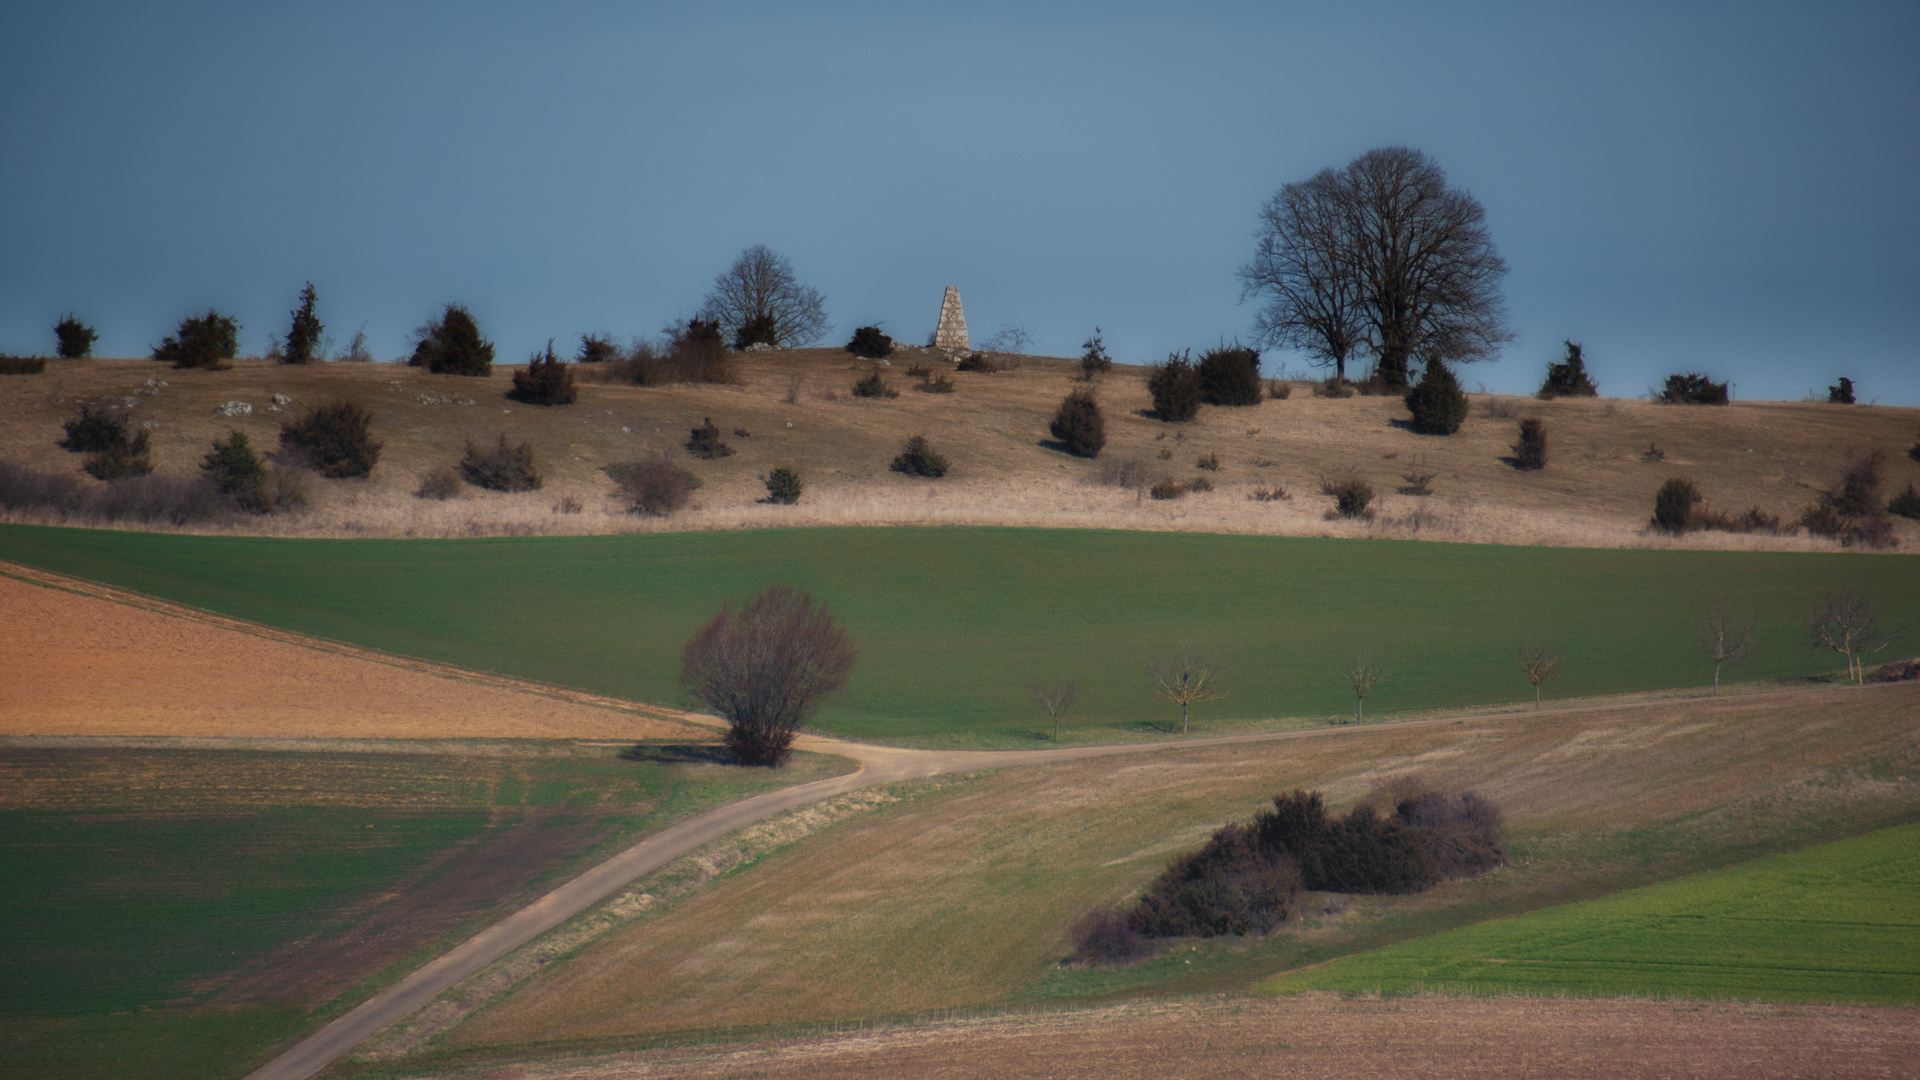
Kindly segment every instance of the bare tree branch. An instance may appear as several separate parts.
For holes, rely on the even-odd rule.
[[[1536,709],[1541,706],[1541,686],[1545,681],[1561,677],[1562,656],[1537,639],[1520,644],[1516,654],[1520,670],[1536,692]]]
[[[1824,591],[1815,598],[1808,611],[1807,622],[1816,648],[1824,647],[1846,658],[1849,682],[1864,683],[1864,657],[1885,650],[1894,638],[1881,630],[1878,613],[1863,592],[1850,588],[1837,591]]]
[[[1384,668],[1366,648],[1360,648],[1355,651],[1344,672],[1347,681],[1356,694],[1356,724],[1362,720],[1364,698],[1373,686],[1384,680],[1386,672]]]
[[[823,297],[816,290],[798,283],[790,261],[761,244],[746,248],[728,269],[716,277],[713,288],[704,301],[700,317],[718,322],[736,349],[762,343],[782,347],[806,345],[820,340],[830,328]]]
[[[1227,692],[1224,686],[1224,668],[1217,653],[1183,644],[1175,649],[1149,661],[1150,673],[1161,695],[1182,707],[1182,734],[1187,734],[1189,727],[1189,707],[1193,702],[1223,698]]]
[[[1032,698],[1054,721],[1054,740],[1058,742],[1061,716],[1075,704],[1079,688],[1077,681],[1069,680],[1061,683],[1033,683],[1030,688]]]
[[[1713,662],[1713,692],[1717,697],[1722,665],[1737,666],[1750,654],[1753,644],[1753,634],[1759,617],[1757,613],[1742,618],[1733,611],[1725,597],[1714,599],[1701,621],[1694,626],[1694,640]]]

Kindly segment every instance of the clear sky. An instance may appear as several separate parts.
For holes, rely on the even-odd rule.
[[[1603,394],[1637,395],[1675,369],[1733,379],[1740,398],[1795,398],[1849,374],[1865,400],[1920,404],[1920,3],[1043,5],[765,4],[114,4],[12,0],[0,15],[0,352],[52,352],[51,323],[70,309],[101,330],[100,355],[143,355],[184,317],[212,306],[241,319],[243,350],[257,353],[311,279],[329,332],[342,342],[363,326],[378,358],[403,356],[409,332],[451,300],[468,305],[509,363],[555,339],[566,352],[584,330],[646,335],[697,309],[713,278],[746,245],[767,243],[827,298],[836,344],[870,321],[916,343],[931,333],[945,285],[959,286],[974,339],[1019,323],[1048,354],[1073,355],[1097,323],[1117,359],[1139,363],[1248,333],[1234,270],[1251,256],[1258,205],[1278,187],[1383,144],[1422,148],[1482,202],[1509,270],[1505,290],[1519,342],[1461,375],[1468,387],[1531,391],[1566,337],[1582,342]]]

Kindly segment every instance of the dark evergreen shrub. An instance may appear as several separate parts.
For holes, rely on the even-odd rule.
[[[1103,414],[1093,393],[1085,388],[1073,390],[1065,397],[1057,409],[1049,428],[1050,432],[1070,454],[1086,458],[1097,458],[1106,444]]]
[[[856,396],[866,398],[898,398],[898,390],[886,383],[879,371],[875,370],[865,378],[855,382],[851,392]]]
[[[543,354],[534,354],[525,370],[512,373],[513,389],[508,396],[525,403],[546,406],[571,404],[576,400],[577,390],[571,366],[557,360],[550,339]]]
[[[490,375],[494,354],[494,345],[483,338],[472,315],[461,305],[448,303],[439,319],[430,322],[418,330],[416,345],[409,363],[414,366],[423,366],[433,373],[479,377]]]
[[[693,491],[701,485],[697,476],[666,461],[657,459],[609,466],[606,470],[615,483],[631,512],[649,516],[665,516],[684,508],[691,500]]]
[[[770,472],[766,481],[769,501],[779,504],[788,505],[798,504],[805,486],[798,472],[788,467],[777,467]]]
[[[953,380],[945,375],[934,375],[929,373],[914,385],[914,389],[922,392],[938,394],[948,394],[954,392],[955,385]]]
[[[1541,470],[1547,463],[1547,438],[1543,421],[1536,418],[1520,420],[1518,441],[1512,445],[1516,467],[1522,470]]]
[[[1147,383],[1157,417],[1164,422],[1184,422],[1194,419],[1202,402],[1199,372],[1186,353],[1173,353],[1165,363],[1150,367]]]
[[[1920,441],[1916,441],[1913,446],[1911,446],[1907,452],[1907,456],[1914,461],[1920,462]]]
[[[737,328],[733,344],[734,350],[743,350],[755,345],[778,346],[778,320],[772,315],[749,316]],[[717,331],[718,319],[712,321]]]
[[[45,369],[46,359],[42,357],[25,357],[6,355],[0,355],[0,375],[30,375],[43,373]]]
[[[1545,399],[1560,397],[1597,397],[1597,388],[1585,370],[1582,346],[1569,340],[1565,342],[1566,356],[1562,363],[1548,363],[1546,378],[1536,396]]]
[[[130,422],[125,414],[84,404],[81,412],[64,423],[65,438],[56,444],[72,453],[99,453],[128,446],[131,438]]]
[[[1090,381],[1097,376],[1109,372],[1113,366],[1113,361],[1104,347],[1101,328],[1097,326],[1091,338],[1083,343],[1083,354],[1079,362],[1082,380]]]
[[[665,351],[661,364],[660,382],[727,384],[735,382],[719,321],[694,318],[668,328]]]
[[[98,338],[97,332],[92,326],[81,321],[73,313],[67,313],[54,327],[57,343],[57,355],[65,360],[89,356]]]
[[[1890,500],[1887,506],[1888,512],[1899,516],[1920,520],[1920,492],[1916,492],[1914,484],[1910,481],[1905,491],[1895,494]]]
[[[267,469],[251,448],[244,432],[231,429],[227,441],[215,440],[200,466],[224,499],[242,510],[257,514],[270,513],[274,508]]]
[[[313,284],[309,281],[300,295],[300,304],[291,314],[291,324],[281,356],[283,362],[294,364],[307,364],[316,359],[316,350],[320,347],[324,328],[315,313],[317,295]]]
[[[1652,525],[1658,530],[1677,535],[1695,527],[1696,507],[1704,501],[1695,484],[1689,479],[1676,477],[1666,480],[1656,494]]]
[[[1072,961],[1095,967],[1124,966],[1147,958],[1153,951],[1152,942],[1141,932],[1132,915],[1103,910],[1093,910],[1084,914],[1069,927],[1068,936],[1073,945]]]
[[[999,366],[989,354],[981,351],[975,351],[962,358],[956,366],[956,371],[989,374],[996,373],[1000,370]]]
[[[1807,530],[1810,534],[1831,539],[1839,539],[1848,528],[1848,520],[1827,503],[1819,503],[1807,507],[1800,518],[1799,525]]]
[[[419,485],[414,494],[416,498],[444,501],[458,496],[465,485],[458,472],[448,466],[438,466],[423,474]]]
[[[599,364],[617,361],[620,357],[620,349],[607,334],[581,334],[580,344],[576,352],[576,362],[582,364]]]
[[[482,451],[469,440],[459,467],[462,475],[467,482],[486,489],[505,492],[537,490],[544,484],[535,467],[531,443],[525,442],[516,447],[510,445],[502,432],[495,447]]]
[[[1269,385],[1269,397],[1274,400],[1286,400],[1290,397],[1292,388],[1290,383],[1277,379],[1271,381]]]
[[[1201,398],[1204,403],[1219,406],[1240,406],[1257,405],[1262,398],[1263,386],[1259,372],[1259,351],[1236,344],[1229,346],[1223,345],[1204,353],[1197,366]]]
[[[1404,402],[1411,415],[1411,428],[1418,433],[1433,435],[1451,435],[1459,430],[1468,412],[1468,400],[1447,364],[1429,360],[1418,383],[1405,393]]]
[[[891,462],[890,469],[909,475],[931,478],[939,478],[945,476],[951,466],[949,460],[933,450],[928,440],[922,435],[916,434],[909,438],[902,452]]]
[[[146,432],[140,431],[126,443],[109,447],[85,458],[82,467],[85,472],[103,481],[113,481],[149,475],[153,469],[149,457],[149,440]]]
[[[1856,404],[1852,380],[1846,377],[1840,377],[1837,384],[1829,387],[1829,403],[1840,404]]]
[[[153,350],[152,357],[155,361],[170,362],[177,369],[201,368],[219,370],[227,368],[238,351],[237,333],[239,326],[236,320],[210,309],[205,315],[186,318],[179,325],[176,335],[167,337]]]
[[[697,457],[707,460],[714,460],[734,455],[735,449],[720,440],[720,430],[709,417],[704,419],[703,425],[690,430],[690,437],[686,445],[687,449]]]
[[[877,360],[890,356],[894,350],[894,341],[876,326],[866,326],[857,328],[851,340],[845,347],[845,351],[863,359]]]
[[[1729,384],[1725,382],[1714,383],[1707,376],[1696,373],[1672,374],[1667,377],[1661,397],[1662,401],[1675,404],[1724,405],[1729,403]]]
[[[1885,453],[1875,449],[1856,461],[1843,476],[1839,488],[1824,494],[1822,499],[1843,517],[1854,518],[1876,515],[1880,512],[1881,471],[1885,462]]]
[[[350,478],[367,476],[378,460],[383,444],[371,438],[371,413],[350,402],[335,402],[317,407],[300,419],[283,422],[279,436],[280,445],[302,460],[321,475],[328,478]]]

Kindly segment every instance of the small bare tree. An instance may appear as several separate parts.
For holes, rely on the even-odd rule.
[[[1713,662],[1713,692],[1717,697],[1722,665],[1737,666],[1750,654],[1753,644],[1753,635],[1759,617],[1757,613],[1743,617],[1735,613],[1723,595],[1714,600],[1701,620],[1694,628],[1694,640]]]
[[[1079,688],[1077,681],[1069,680],[1058,683],[1035,682],[1031,685],[1030,690],[1033,701],[1046,712],[1054,723],[1053,739],[1059,740],[1061,716],[1076,703]]]
[[[1357,649],[1345,668],[1344,675],[1356,694],[1356,724],[1362,720],[1364,699],[1369,690],[1385,678],[1385,669],[1366,648]]]
[[[1883,651],[1891,642],[1892,636],[1880,630],[1878,613],[1863,592],[1850,588],[1837,591],[1824,591],[1815,598],[1808,611],[1807,622],[1816,648],[1826,648],[1846,658],[1849,682],[1864,683],[1864,656]]]
[[[1149,661],[1149,669],[1159,693],[1182,708],[1182,735],[1188,734],[1190,705],[1196,701],[1216,700],[1226,696],[1223,666],[1217,653],[1184,644],[1172,651]]]
[[[1541,704],[1541,686],[1545,681],[1561,677],[1562,656],[1537,639],[1520,644],[1517,653],[1518,666],[1535,691],[1537,709]]]
[[[726,604],[684,647],[682,681],[697,696],[731,724],[725,741],[741,764],[777,766],[788,757],[796,730],[824,699],[844,688],[855,659],[855,648],[824,605],[786,585],[774,585],[736,611]]]

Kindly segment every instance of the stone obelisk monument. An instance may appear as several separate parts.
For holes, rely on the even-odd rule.
[[[934,346],[947,352],[966,352],[970,349],[965,321],[957,286],[946,286],[934,339]]]

